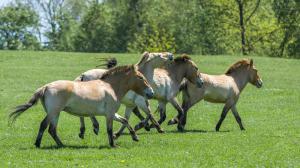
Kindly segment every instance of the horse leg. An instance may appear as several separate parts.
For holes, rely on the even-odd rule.
[[[163,123],[164,122],[166,118],[166,113],[165,115],[166,109],[166,103],[164,102],[160,102],[159,100],[158,110],[160,114],[160,120],[159,118],[158,123],[160,126],[162,122]],[[150,128],[155,128],[155,126],[156,125],[152,124],[151,123]]]
[[[138,107],[137,106],[133,109],[133,113],[140,119],[140,121],[146,120],[145,119],[141,114]],[[144,127],[146,131],[150,131],[150,127],[148,123],[148,121]]]
[[[239,126],[241,130],[245,130],[242,123],[241,119],[237,111],[236,106],[237,105],[233,105],[231,109],[236,120],[239,125]]]
[[[152,124],[157,130],[160,133],[164,133],[163,129],[162,129],[158,123],[154,118],[151,112],[151,111],[148,100],[144,100],[143,103],[140,103],[138,104],[141,109],[147,114],[147,118],[143,121],[139,123],[139,124],[135,126],[135,131],[136,131],[143,127],[147,126],[149,120],[151,120]]]
[[[133,140],[136,141],[138,141],[138,138],[135,132],[131,126],[129,124],[127,120],[127,119],[124,118],[116,113],[115,114],[113,120],[117,121],[121,123],[127,127],[131,135]]]
[[[90,117],[91,120],[93,124],[93,130],[96,135],[98,135],[99,129],[99,124],[96,118],[97,117],[92,116],[94,117]]]
[[[118,131],[116,131],[118,132],[114,134],[114,138],[117,139],[123,132],[126,127],[126,125],[122,124],[122,125]],[[133,108],[131,107],[127,107],[126,105],[125,115],[126,121],[127,119],[127,122],[130,117],[131,112]]]
[[[49,124],[49,116],[47,115],[43,120],[40,125],[39,131],[35,142],[35,146],[39,148],[41,143],[42,137],[45,130],[48,126]]]
[[[173,106],[178,112],[177,120],[175,120],[175,123],[178,123],[177,127],[178,131],[183,131],[184,129],[184,127],[182,123],[184,115],[184,111],[183,110],[179,104],[177,98],[175,97],[171,99],[170,102]],[[170,125],[174,122],[171,121],[173,120],[169,121],[168,125]]]
[[[113,116],[107,116],[106,119],[107,132],[108,136],[109,143],[111,147],[116,147],[115,143],[114,145],[113,133],[113,129],[112,131],[113,127]]]
[[[59,117],[59,113],[57,116],[50,121],[50,125],[48,131],[49,133],[55,141],[57,143],[58,147],[62,147],[64,146],[60,139],[59,138],[57,134],[57,130],[56,130]]]
[[[231,107],[231,104],[230,106],[227,102],[223,108],[220,118],[217,124],[215,129],[217,130],[215,131],[219,131],[220,127],[228,112]]]
[[[84,139],[85,130],[85,126],[84,117],[80,117],[80,130],[79,137],[82,139]]]
[[[170,120],[169,119],[168,125],[172,125],[178,123],[179,119],[183,116],[183,110],[179,104],[177,98],[175,97],[173,98],[169,101],[176,110],[177,110],[178,114],[176,117]]]

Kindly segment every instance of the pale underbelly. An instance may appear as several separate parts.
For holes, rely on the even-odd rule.
[[[64,111],[70,114],[77,116],[104,116],[111,112],[116,112],[115,108],[116,109],[118,109],[117,103],[116,106],[112,105],[116,103],[110,103],[106,101],[100,101],[102,102],[96,101],[91,101],[83,102],[77,101],[73,101],[69,103],[68,103],[64,109]],[[113,107],[111,106],[115,106]]]

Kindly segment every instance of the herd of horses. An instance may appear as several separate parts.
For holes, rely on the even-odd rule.
[[[47,115],[41,122],[38,134],[35,143],[35,147],[40,147],[41,141],[45,130],[49,126],[48,132],[60,148],[63,144],[59,138],[56,130],[59,117],[61,111],[80,117],[80,130],[79,137],[84,139],[85,129],[84,117],[90,117],[93,124],[94,133],[98,134],[99,128],[99,124],[95,116],[105,116],[108,137],[110,146],[115,147],[114,140],[118,138],[126,127],[129,131],[134,141],[138,141],[136,131],[144,127],[148,131],[152,128],[156,128],[159,133],[164,132],[160,125],[166,118],[166,105],[169,101],[177,111],[178,115],[169,121],[168,125],[177,124],[178,131],[183,131],[186,123],[188,110],[194,105],[203,99],[206,101],[216,103],[223,103],[224,107],[215,129],[218,131],[229,110],[231,110],[241,130],[245,130],[237,110],[236,105],[240,94],[248,82],[259,88],[262,87],[262,81],[253,63],[253,60],[243,59],[238,61],[229,67],[225,74],[219,75],[211,75],[200,72],[197,66],[190,57],[184,54],[173,59],[173,54],[168,52],[156,53],[144,52],[139,62],[133,65],[117,66],[117,61],[115,58],[107,59],[106,69],[94,69],[84,72],[73,81],[60,80],[49,83],[37,89],[30,100],[25,104],[17,106],[9,116],[13,121],[24,112],[35,104],[40,100]],[[161,118],[157,121],[153,116],[149,104],[151,98],[158,100],[158,110]],[[128,122],[132,111],[141,121],[133,129]],[[118,115],[117,112],[121,104],[126,105],[125,117]],[[122,123],[121,128],[115,133],[113,133],[113,120]],[[176,97],[182,91],[182,105],[180,105]],[[146,118],[141,114],[139,109],[146,113]]]

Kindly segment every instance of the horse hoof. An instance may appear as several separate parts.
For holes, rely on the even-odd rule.
[[[180,125],[178,125],[177,128],[179,132],[184,132],[184,127]]]
[[[120,147],[117,145],[111,145],[111,148],[115,148],[113,149],[118,148]]]
[[[82,139],[84,139],[84,134],[79,133],[79,135],[78,136]]]
[[[139,141],[138,137],[136,135],[132,137],[132,141],[133,140],[137,142]]]
[[[34,146],[35,144],[36,148],[40,148],[40,144],[35,143]]]
[[[147,131],[150,131],[150,127],[151,126],[147,125],[143,128]]]
[[[160,133],[164,133],[166,132],[162,129],[159,129],[158,132]]]
[[[119,138],[120,134],[116,133],[114,134],[113,135],[113,139],[116,140]]]
[[[170,119],[172,120],[169,120],[167,124],[170,125],[178,124],[177,123],[174,119]]]
[[[93,130],[96,135],[98,135],[99,131],[99,129],[95,129],[95,127]]]

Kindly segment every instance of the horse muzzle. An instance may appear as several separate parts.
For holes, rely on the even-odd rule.
[[[203,84],[204,84],[204,80],[200,77],[201,78],[197,78],[196,84],[198,88],[202,88]]]
[[[147,99],[150,99],[154,97],[154,92],[152,88],[147,88],[144,90],[145,96]]]
[[[257,88],[261,88],[263,86],[263,82],[260,78],[258,81],[257,79],[256,86]]]

